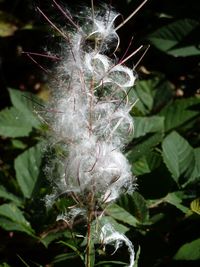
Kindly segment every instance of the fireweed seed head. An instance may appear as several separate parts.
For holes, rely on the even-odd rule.
[[[122,64],[125,60],[117,61],[114,54],[118,47],[120,42],[114,23],[118,15],[115,11],[106,7],[100,10],[92,12],[88,8],[81,14],[80,23],[70,32],[62,32],[67,42],[63,44],[62,57],[55,71],[56,80],[52,83],[53,92],[51,100],[47,109],[52,111],[47,116],[51,131],[49,139],[49,147],[54,156],[49,155],[49,163],[46,167],[46,172],[52,184],[52,193],[46,197],[46,203],[48,207],[52,206],[58,198],[67,196],[73,198],[73,205],[58,216],[56,220],[64,220],[70,228],[76,219],[82,217],[87,219],[88,214],[92,214],[93,219],[104,213],[105,208],[122,194],[128,192],[134,192],[136,180],[131,171],[131,167],[122,152],[133,132],[134,126],[130,112],[135,101],[130,100],[129,92],[134,85],[137,75],[130,69]],[[128,248],[130,255],[130,267],[134,262],[134,253],[133,246],[128,238],[114,230],[112,226],[106,223],[100,230],[100,240],[105,244],[114,244],[116,251],[123,242]],[[114,56],[108,58],[108,53]]]
[[[91,17],[91,11],[87,10],[85,17],[86,21],[84,23],[84,17],[81,18],[82,24],[70,32],[64,33],[70,37],[67,48],[63,48],[64,56],[57,68],[57,75],[58,79],[53,83],[54,91],[49,108],[55,111],[51,113],[50,124],[52,131],[50,141],[50,147],[58,146],[61,153],[53,158],[46,169],[54,187],[52,195],[47,196],[47,203],[50,204],[58,197],[64,194],[73,194],[76,203],[86,210],[91,206],[87,197],[88,195],[92,194],[97,207],[115,200],[123,193],[134,189],[135,179],[132,175],[130,166],[122,151],[133,131],[133,120],[129,113],[132,107],[132,104],[129,99],[128,92],[135,82],[136,76],[133,71],[105,54],[109,48],[110,42],[114,40],[117,48],[119,43],[119,38],[115,29],[114,23],[118,14],[108,8],[95,12]]]

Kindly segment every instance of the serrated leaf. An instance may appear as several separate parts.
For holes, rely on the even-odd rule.
[[[20,209],[18,209],[16,205],[12,203],[8,204],[4,204],[0,206],[0,215],[4,217],[0,220],[1,227],[4,227],[4,229],[9,230],[15,230],[25,232],[30,235],[33,235],[33,231],[29,223],[25,218],[22,213]],[[8,219],[10,220],[7,220]]]
[[[191,19],[181,19],[160,28],[151,34],[148,38],[151,43],[152,44],[159,49],[167,53],[175,55],[173,51],[174,50],[175,50],[177,46],[181,44],[183,46],[184,41],[188,39],[187,38],[191,33],[193,31],[199,27],[199,22],[195,20]],[[195,44],[192,46],[195,47]]]
[[[137,225],[138,225],[139,221],[137,219],[124,209],[118,205],[117,204],[113,204],[106,209],[107,214],[108,214],[115,219],[119,221],[134,227]]]
[[[134,120],[135,125],[134,128],[135,128],[133,137],[136,138],[143,136],[148,133],[152,133],[162,131],[164,131],[164,117],[156,116],[153,116],[149,117],[135,117]]]
[[[8,137],[21,137],[28,136],[32,129],[32,128],[31,124],[27,122],[22,113],[14,107],[10,107],[12,108],[6,108],[0,112],[0,135]]]
[[[128,159],[131,163],[135,162],[140,158],[149,153],[152,152],[153,148],[161,142],[163,138],[163,133],[157,133],[152,135],[148,137],[147,137],[142,141],[140,143],[135,145],[133,149],[129,151],[126,155]]]
[[[131,194],[127,194],[123,196],[119,199],[118,204],[129,213],[135,217],[138,221],[138,222],[143,223],[149,220],[149,212],[146,201],[143,197],[142,195],[137,192],[135,192]]]
[[[194,168],[188,181],[188,183],[194,182],[197,178],[199,181],[200,175],[200,148],[195,148],[194,151]]]
[[[155,91],[154,93],[153,89],[155,89],[155,84],[158,82],[156,81],[152,79],[153,80],[146,80],[138,81],[133,91],[132,89],[129,94],[131,98],[138,99],[140,100],[136,103],[136,107],[144,114],[148,114],[151,110],[153,106],[154,100]]]
[[[15,160],[14,165],[15,168],[17,181],[24,196],[28,198],[31,198],[37,185],[38,180],[39,182],[40,168],[42,157],[41,145],[40,143],[35,146],[27,150],[23,153],[18,156]]]
[[[132,170],[133,174],[137,176],[143,175],[143,174],[152,172],[155,169],[160,166],[162,158],[161,157],[158,153],[152,152],[140,158],[135,162],[133,163]]]
[[[198,239],[192,241],[192,242],[184,244],[185,245],[181,246],[177,252],[174,257],[174,260],[187,260],[185,261],[199,260],[200,258],[200,238]]]
[[[197,110],[193,110],[192,107],[200,103],[200,98],[197,98],[193,97],[191,98],[183,99],[174,101],[174,102],[166,106],[166,107],[158,114],[165,117],[165,123],[164,121],[165,127],[165,131],[168,131],[172,129],[176,128],[193,119],[199,115],[199,111]]]
[[[23,114],[25,119],[29,122],[32,127],[39,128],[41,124],[41,123],[36,115],[35,113],[34,115],[34,110],[40,106],[42,102],[34,95],[28,92],[20,92],[19,90],[9,89],[9,92],[12,104],[16,108]]]
[[[16,205],[21,206],[22,204],[22,200],[18,197],[11,193],[7,191],[5,187],[1,186],[0,187],[0,198],[4,198],[4,199],[13,201]]]
[[[185,174],[191,173],[191,171],[193,168],[194,160],[194,156],[193,149],[187,141],[181,136],[176,132],[172,132],[164,139],[162,144],[163,154],[163,159],[167,167],[171,173],[174,179],[178,184],[180,175]]]

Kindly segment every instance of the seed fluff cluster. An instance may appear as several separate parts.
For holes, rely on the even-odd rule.
[[[55,150],[55,157],[46,168],[53,185],[53,193],[46,198],[48,205],[52,205],[57,198],[64,195],[71,196],[77,205],[58,217],[72,223],[77,215],[86,216],[90,213],[95,219],[107,205],[115,200],[123,193],[134,191],[135,180],[132,175],[130,165],[122,152],[133,131],[133,120],[129,113],[134,103],[129,100],[128,91],[134,85],[136,77],[132,70],[122,64],[126,61],[126,56],[119,60],[114,56],[120,41],[114,25],[115,20],[118,14],[109,7],[99,11],[86,10],[80,14],[81,27],[75,23],[68,11],[65,14],[74,28],[71,32],[61,31],[68,44],[63,53],[64,57],[60,62],[56,70],[56,76],[53,94],[49,109],[54,111],[49,113],[51,123],[52,135],[50,139],[51,145]],[[131,264],[133,264],[134,252],[131,243],[124,235],[114,232],[112,227],[104,225],[100,235],[106,243],[112,243],[120,240],[127,245],[131,254]],[[109,232],[106,237],[104,235]]]

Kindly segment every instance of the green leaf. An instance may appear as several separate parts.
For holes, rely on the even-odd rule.
[[[4,199],[13,201],[16,205],[21,206],[22,204],[22,200],[18,197],[11,193],[7,191],[5,187],[1,186],[0,187],[0,198],[4,198]]]
[[[12,108],[6,108],[0,112],[0,135],[2,135],[8,137],[21,137],[28,136],[32,129],[32,128],[31,124],[26,121],[23,114],[18,110],[14,107],[10,107]]]
[[[20,149],[24,149],[28,146],[20,140],[15,139],[11,139],[12,145],[14,148]]]
[[[152,133],[162,131],[164,131],[164,117],[156,116],[153,116],[149,117],[135,117],[134,120],[135,125],[134,134],[134,138],[137,138],[143,136],[148,133]]]
[[[56,263],[59,263],[64,261],[73,259],[77,257],[78,257],[77,253],[73,252],[71,253],[67,252],[69,253],[65,253],[57,255],[54,259],[53,262],[55,265],[56,266],[57,266]]]
[[[143,139],[140,143],[139,143],[135,145],[133,149],[129,151],[126,155],[128,159],[130,162],[131,163],[135,162],[139,159],[145,155],[149,154],[147,153],[152,153],[153,148],[161,142],[163,138],[163,133],[157,133]]]
[[[14,222],[6,218],[2,217],[0,217],[0,227],[7,231],[16,231],[25,232],[28,230],[23,228],[25,227],[21,226],[23,225],[17,224],[15,223],[17,222]]]
[[[185,261],[199,260],[200,258],[200,238],[188,243],[187,243],[180,247],[176,254],[175,253],[174,260],[187,260]]]
[[[159,49],[167,53],[174,55],[178,55],[176,50],[178,45],[180,46],[180,45],[184,46],[184,41],[188,39],[187,37],[192,33],[192,31],[196,30],[199,26],[200,25],[198,21],[191,19],[181,19],[160,28],[151,34],[148,38],[151,43],[152,44]],[[185,55],[190,55],[188,50]],[[194,56],[194,51],[191,51],[191,47],[190,50]],[[195,44],[193,44],[193,48],[195,48]],[[183,52],[182,50],[182,55],[184,55]]]
[[[87,251],[85,254],[85,266],[87,266],[94,267],[95,261],[95,254],[94,241],[92,237],[89,243],[89,246],[88,245],[87,250],[88,248],[89,247],[89,252],[90,250],[89,256],[89,260],[87,257]]]
[[[18,22],[15,17],[12,16],[10,12],[8,13],[1,11],[0,12],[0,37],[5,37],[12,36],[18,28],[17,25]]]
[[[123,208],[116,204],[113,204],[106,209],[107,214],[108,214],[115,219],[119,221],[134,227],[139,224],[139,221],[133,216]]]
[[[48,247],[51,242],[64,237],[70,238],[71,237],[71,233],[69,231],[65,230],[66,231],[52,232],[45,236],[40,239],[40,241],[47,249]]]
[[[198,46],[196,45],[185,45],[185,46],[178,48],[172,49],[168,51],[168,54],[172,55],[176,57],[180,57],[195,56],[199,56],[200,54],[200,50]]]
[[[153,91],[155,88],[155,84],[157,83],[157,79],[156,81],[152,79],[153,80],[142,80],[137,82],[135,87],[133,91],[132,89],[129,94],[129,98],[130,97],[134,99],[139,99],[135,106],[144,114],[148,114],[151,110],[153,108],[154,98],[155,92]]]
[[[5,263],[0,264],[0,267],[11,267],[11,266],[4,262]]]
[[[40,106],[42,105],[42,103],[40,99],[39,99],[34,95],[28,92],[20,92],[19,90],[9,89],[9,92],[12,104],[16,108],[23,114],[25,119],[29,122],[32,127],[39,128],[41,124],[41,123],[36,114],[34,114],[34,110]]]
[[[200,103],[200,98],[191,97],[191,98],[184,99],[173,101],[175,102],[171,103],[164,108],[159,114],[160,115],[165,117],[165,123],[164,121],[165,127],[165,131],[169,131],[170,130],[178,127],[184,124],[193,119],[199,115],[199,111],[197,110],[193,110],[192,107]]]
[[[143,175],[143,174],[152,172],[155,169],[160,166],[162,160],[161,156],[158,153],[152,152],[140,158],[135,162],[134,163],[132,167],[132,172],[137,176]]]
[[[23,153],[18,156],[15,160],[14,165],[15,168],[17,181],[24,196],[28,198],[31,198],[34,193],[34,191],[36,188],[37,184],[39,181],[40,171],[40,167],[42,159],[42,154],[41,143],[40,143],[35,146],[27,150]]]
[[[187,141],[181,136],[176,132],[172,132],[164,139],[162,144],[163,154],[163,159],[167,167],[171,173],[174,179],[178,184],[180,175],[184,174],[187,176],[192,171],[194,162],[194,154],[193,149]]]
[[[200,175],[200,163],[199,165],[200,161],[200,146],[199,148],[195,148],[194,151],[194,167],[193,172],[192,172],[190,177],[188,181],[188,183],[190,183],[194,182],[198,179],[199,181]]]
[[[84,258],[80,251],[77,249],[78,248],[69,243],[62,241],[57,242],[60,244],[62,244],[68,247],[74,251],[81,259],[84,263]]]
[[[8,137],[21,137],[28,136],[31,131],[33,127],[36,128],[40,128],[41,124],[41,123],[38,118],[34,113],[35,108],[37,105],[41,105],[41,100],[40,100],[34,95],[30,93],[26,92],[23,93],[17,90],[11,89],[9,89],[10,96],[12,103],[15,106],[8,108],[6,108],[0,112],[0,135],[2,135]]]
[[[174,193],[170,193],[165,197],[165,201],[173,205],[184,213],[186,213],[190,210],[188,208],[181,204],[182,203],[182,199],[179,197],[179,193],[173,192]]]
[[[13,230],[25,232],[30,235],[33,235],[33,231],[29,223],[25,218],[22,213],[20,209],[18,209],[16,205],[12,203],[8,204],[4,204],[0,206],[0,215],[4,217],[2,219],[1,217],[0,223],[1,227],[2,227],[7,230]],[[10,220],[7,220],[8,219]]]
[[[190,208],[192,211],[193,212],[199,215],[200,215],[200,198],[196,198],[198,199],[194,199],[190,204]]]
[[[119,200],[118,203],[120,206],[132,215],[138,220],[138,222],[144,223],[145,222],[149,219],[149,212],[146,201],[145,200],[142,195],[135,191],[134,193],[130,194],[123,195]]]

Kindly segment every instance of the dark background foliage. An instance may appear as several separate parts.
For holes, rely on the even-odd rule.
[[[127,48],[132,37],[134,37],[131,51],[144,44],[144,49],[127,63],[130,67],[138,62],[145,48],[150,44],[148,52],[137,67],[138,81],[135,87],[130,92],[130,97],[135,97],[139,99],[132,112],[135,120],[135,133],[125,152],[133,168],[133,172],[138,178],[138,188],[134,194],[124,196],[115,204],[109,207],[106,216],[119,230],[127,235],[134,244],[138,256],[134,267],[191,266],[199,266],[200,253],[199,224],[200,204],[199,193],[200,163],[199,131],[200,53],[200,0],[150,0],[135,17],[119,30],[121,44],[117,54],[119,58]],[[68,266],[84,266],[77,252],[84,253],[84,241],[75,234],[85,234],[86,229],[77,224],[72,233],[64,223],[55,222],[57,214],[61,213],[64,207],[70,205],[69,200],[60,199],[51,210],[47,211],[43,200],[49,189],[49,185],[42,171],[45,160],[43,153],[43,137],[46,129],[33,113],[36,102],[48,100],[48,82],[52,75],[46,74],[38,65],[33,63],[22,51],[42,53],[47,50],[59,55],[63,41],[61,37],[53,31],[37,10],[38,5],[60,28],[71,27],[50,1],[0,0],[0,109],[0,134],[1,138],[0,149],[0,266]],[[112,247],[107,247],[105,252],[97,242],[96,247],[96,264],[103,266],[117,266],[121,262],[129,262],[126,247],[122,247],[116,254],[112,256]],[[141,2],[140,0],[114,0],[101,2],[111,4],[126,18]],[[86,5],[90,5],[90,1],[67,1],[62,0],[61,4],[76,12]],[[38,63],[50,71],[56,63],[37,56]],[[97,5],[100,1],[94,1]]]

